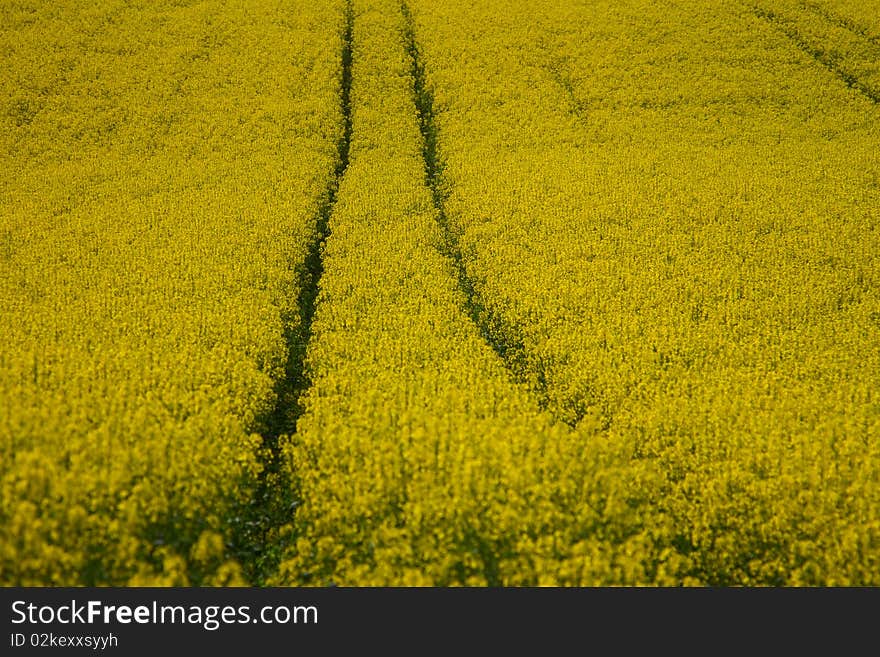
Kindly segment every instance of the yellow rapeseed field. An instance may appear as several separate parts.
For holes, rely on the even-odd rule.
[[[240,565],[229,555],[237,517],[248,504],[262,467],[260,435],[286,361],[285,324],[297,322],[298,277],[314,227],[314,218],[334,172],[341,125],[339,102],[342,8],[339,2],[305,2],[294,10],[277,0],[187,3],[54,1],[1,4],[0,155],[0,337],[0,582],[7,584],[182,584],[243,582]]]
[[[174,0],[15,0],[0,11],[0,585],[880,585],[880,5],[874,0],[689,0],[659,5],[648,0]]]

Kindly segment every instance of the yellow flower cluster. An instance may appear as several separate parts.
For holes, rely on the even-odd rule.
[[[248,506],[262,466],[260,434],[286,360],[285,324],[297,322],[297,274],[315,230],[315,218],[335,168],[342,125],[339,99],[342,2],[216,1],[170,3],[68,0],[64,2],[3,3],[0,7],[0,428],[0,584],[227,584],[243,582],[241,569],[232,557],[238,515]]]
[[[856,2],[685,2],[662,6],[643,0],[556,3],[498,0],[488,3],[417,0],[410,3],[435,106],[446,213],[460,245],[467,272],[493,321],[521,345],[526,379],[556,417],[583,430],[596,430],[608,444],[632,445],[636,463],[660,468],[664,480],[650,508],[669,522],[668,547],[686,560],[680,580],[719,584],[880,584],[880,349],[880,108],[869,90],[876,87],[876,21],[832,20],[814,10],[841,17]]]

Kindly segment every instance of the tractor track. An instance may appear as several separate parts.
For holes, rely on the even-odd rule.
[[[524,332],[494,311],[468,270],[463,253],[460,236],[450,221],[445,209],[448,192],[443,178],[444,163],[438,149],[438,130],[435,117],[433,92],[426,79],[425,67],[416,37],[414,19],[407,3],[403,0],[400,4],[404,23],[404,40],[406,52],[410,58],[414,98],[423,144],[422,150],[425,168],[426,183],[431,192],[445,247],[445,254],[453,264],[459,287],[465,298],[464,309],[484,341],[497,354],[516,382],[529,388],[535,396],[538,406],[573,428],[583,417],[583,412],[564,418],[556,410],[548,392],[547,369],[543,361],[527,349]]]
[[[864,82],[839,63],[838,59],[830,54],[820,46],[815,45],[809,41],[796,29],[789,24],[776,12],[754,4],[747,4],[749,8],[755,16],[767,22],[771,27],[785,36],[799,49],[833,74],[849,88],[861,94],[875,104],[880,104],[880,92]]]
[[[351,100],[353,11],[351,0],[345,3],[341,56],[340,105],[344,130],[337,145],[338,153],[334,174],[329,181],[314,223],[314,233],[298,275],[299,295],[294,316],[284,318],[287,349],[284,377],[276,383],[276,401],[273,409],[263,422],[262,470],[253,497],[247,507],[239,510],[232,550],[252,585],[264,585],[277,569],[283,549],[278,540],[278,529],[290,521],[297,505],[296,482],[291,480],[283,468],[283,437],[296,433],[297,422],[304,412],[303,394],[311,385],[305,365],[305,358],[312,335],[312,326],[321,278],[324,272],[323,248],[331,233],[330,220],[341,181],[348,167],[352,128]]]

